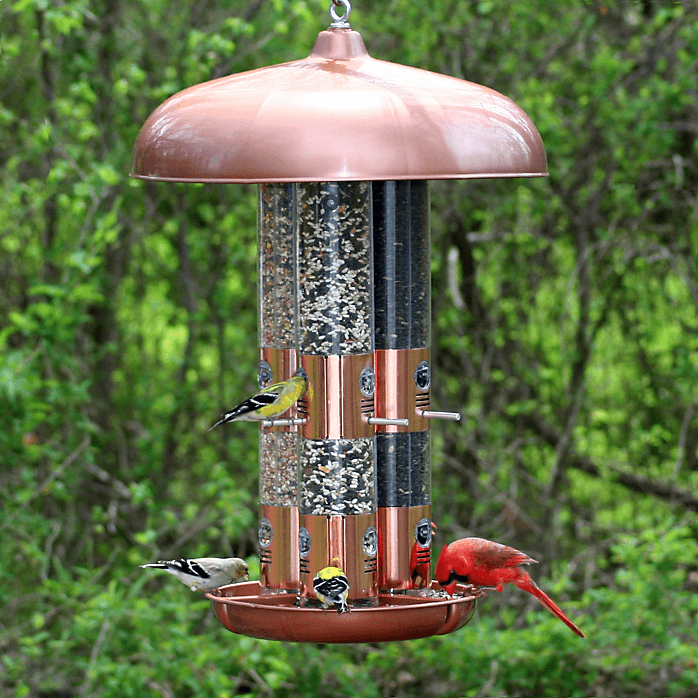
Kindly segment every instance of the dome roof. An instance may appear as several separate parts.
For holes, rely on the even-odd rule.
[[[320,33],[311,54],[305,59],[240,73],[192,86],[172,96],[156,109],[141,128],[135,147],[132,176],[144,179],[190,182],[274,182],[521,177],[545,176],[547,172],[545,152],[540,136],[528,116],[510,99],[491,89],[452,77],[371,58],[359,33],[347,28],[331,28]]]

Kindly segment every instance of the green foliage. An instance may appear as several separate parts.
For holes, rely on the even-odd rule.
[[[659,531],[647,528],[639,537],[622,535],[612,547],[613,581],[609,586],[590,590],[585,596],[598,627],[604,629],[597,642],[599,650],[591,656],[591,664],[597,672],[597,685],[606,687],[621,684],[625,687],[625,695],[660,695],[664,692],[681,695],[695,687],[698,676],[698,652],[695,641],[695,629],[698,616],[698,597],[695,592],[698,546],[693,532],[687,526],[674,523],[667,530]]]
[[[698,394],[698,237],[695,57],[698,53],[698,13],[691,3],[609,2],[355,2],[351,19],[373,56],[478,81],[510,96],[528,112],[547,145],[548,179],[433,183],[434,406],[462,411],[461,425],[441,424],[433,429],[433,499],[439,546],[454,536],[478,534],[516,545],[543,562],[533,575],[588,634],[583,642],[521,591],[488,594],[468,627],[450,636],[376,646],[302,645],[267,642],[226,633],[212,617],[208,604],[167,577],[136,568],[143,561],[176,555],[231,554],[246,556],[255,579],[257,435],[253,428],[205,431],[223,409],[254,389],[256,359],[256,190],[249,186],[145,184],[128,178],[132,148],[141,124],[160,102],[191,83],[305,56],[327,22],[326,7],[307,0],[237,3],[6,0],[0,4],[0,445],[0,693],[35,698],[66,696],[423,696],[690,696],[698,683],[697,627]]]

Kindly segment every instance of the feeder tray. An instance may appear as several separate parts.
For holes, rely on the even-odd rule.
[[[477,599],[484,596],[484,592],[468,585],[459,585],[455,596],[448,598],[425,595],[379,594],[379,606],[359,608],[353,607],[350,613],[339,614],[334,610],[298,606],[298,596],[291,594],[264,594],[258,581],[227,585],[217,590],[218,594],[205,594],[212,602],[214,613],[223,626],[232,632],[262,639],[318,643],[344,643],[393,641],[414,639],[451,633],[465,625],[473,615]],[[430,590],[440,589],[433,581]]]

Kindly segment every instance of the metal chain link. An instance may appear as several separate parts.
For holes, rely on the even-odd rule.
[[[334,28],[349,28],[348,18],[351,12],[351,6],[349,0],[331,0],[329,11],[331,17],[333,21],[330,26]],[[342,5],[345,9],[343,16],[338,15],[335,8],[341,7]]]

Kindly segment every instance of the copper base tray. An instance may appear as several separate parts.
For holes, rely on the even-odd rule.
[[[449,598],[425,595],[379,594],[379,605],[372,607],[353,607],[350,613],[338,614],[336,610],[298,606],[298,596],[291,594],[263,594],[259,581],[250,581],[226,586],[206,595],[212,602],[214,612],[220,622],[231,632],[263,639],[298,642],[327,643],[347,643],[397,641],[447,634],[464,626],[472,617],[477,599],[485,594],[474,587],[459,585],[456,596]],[[441,590],[432,581],[431,591]]]

